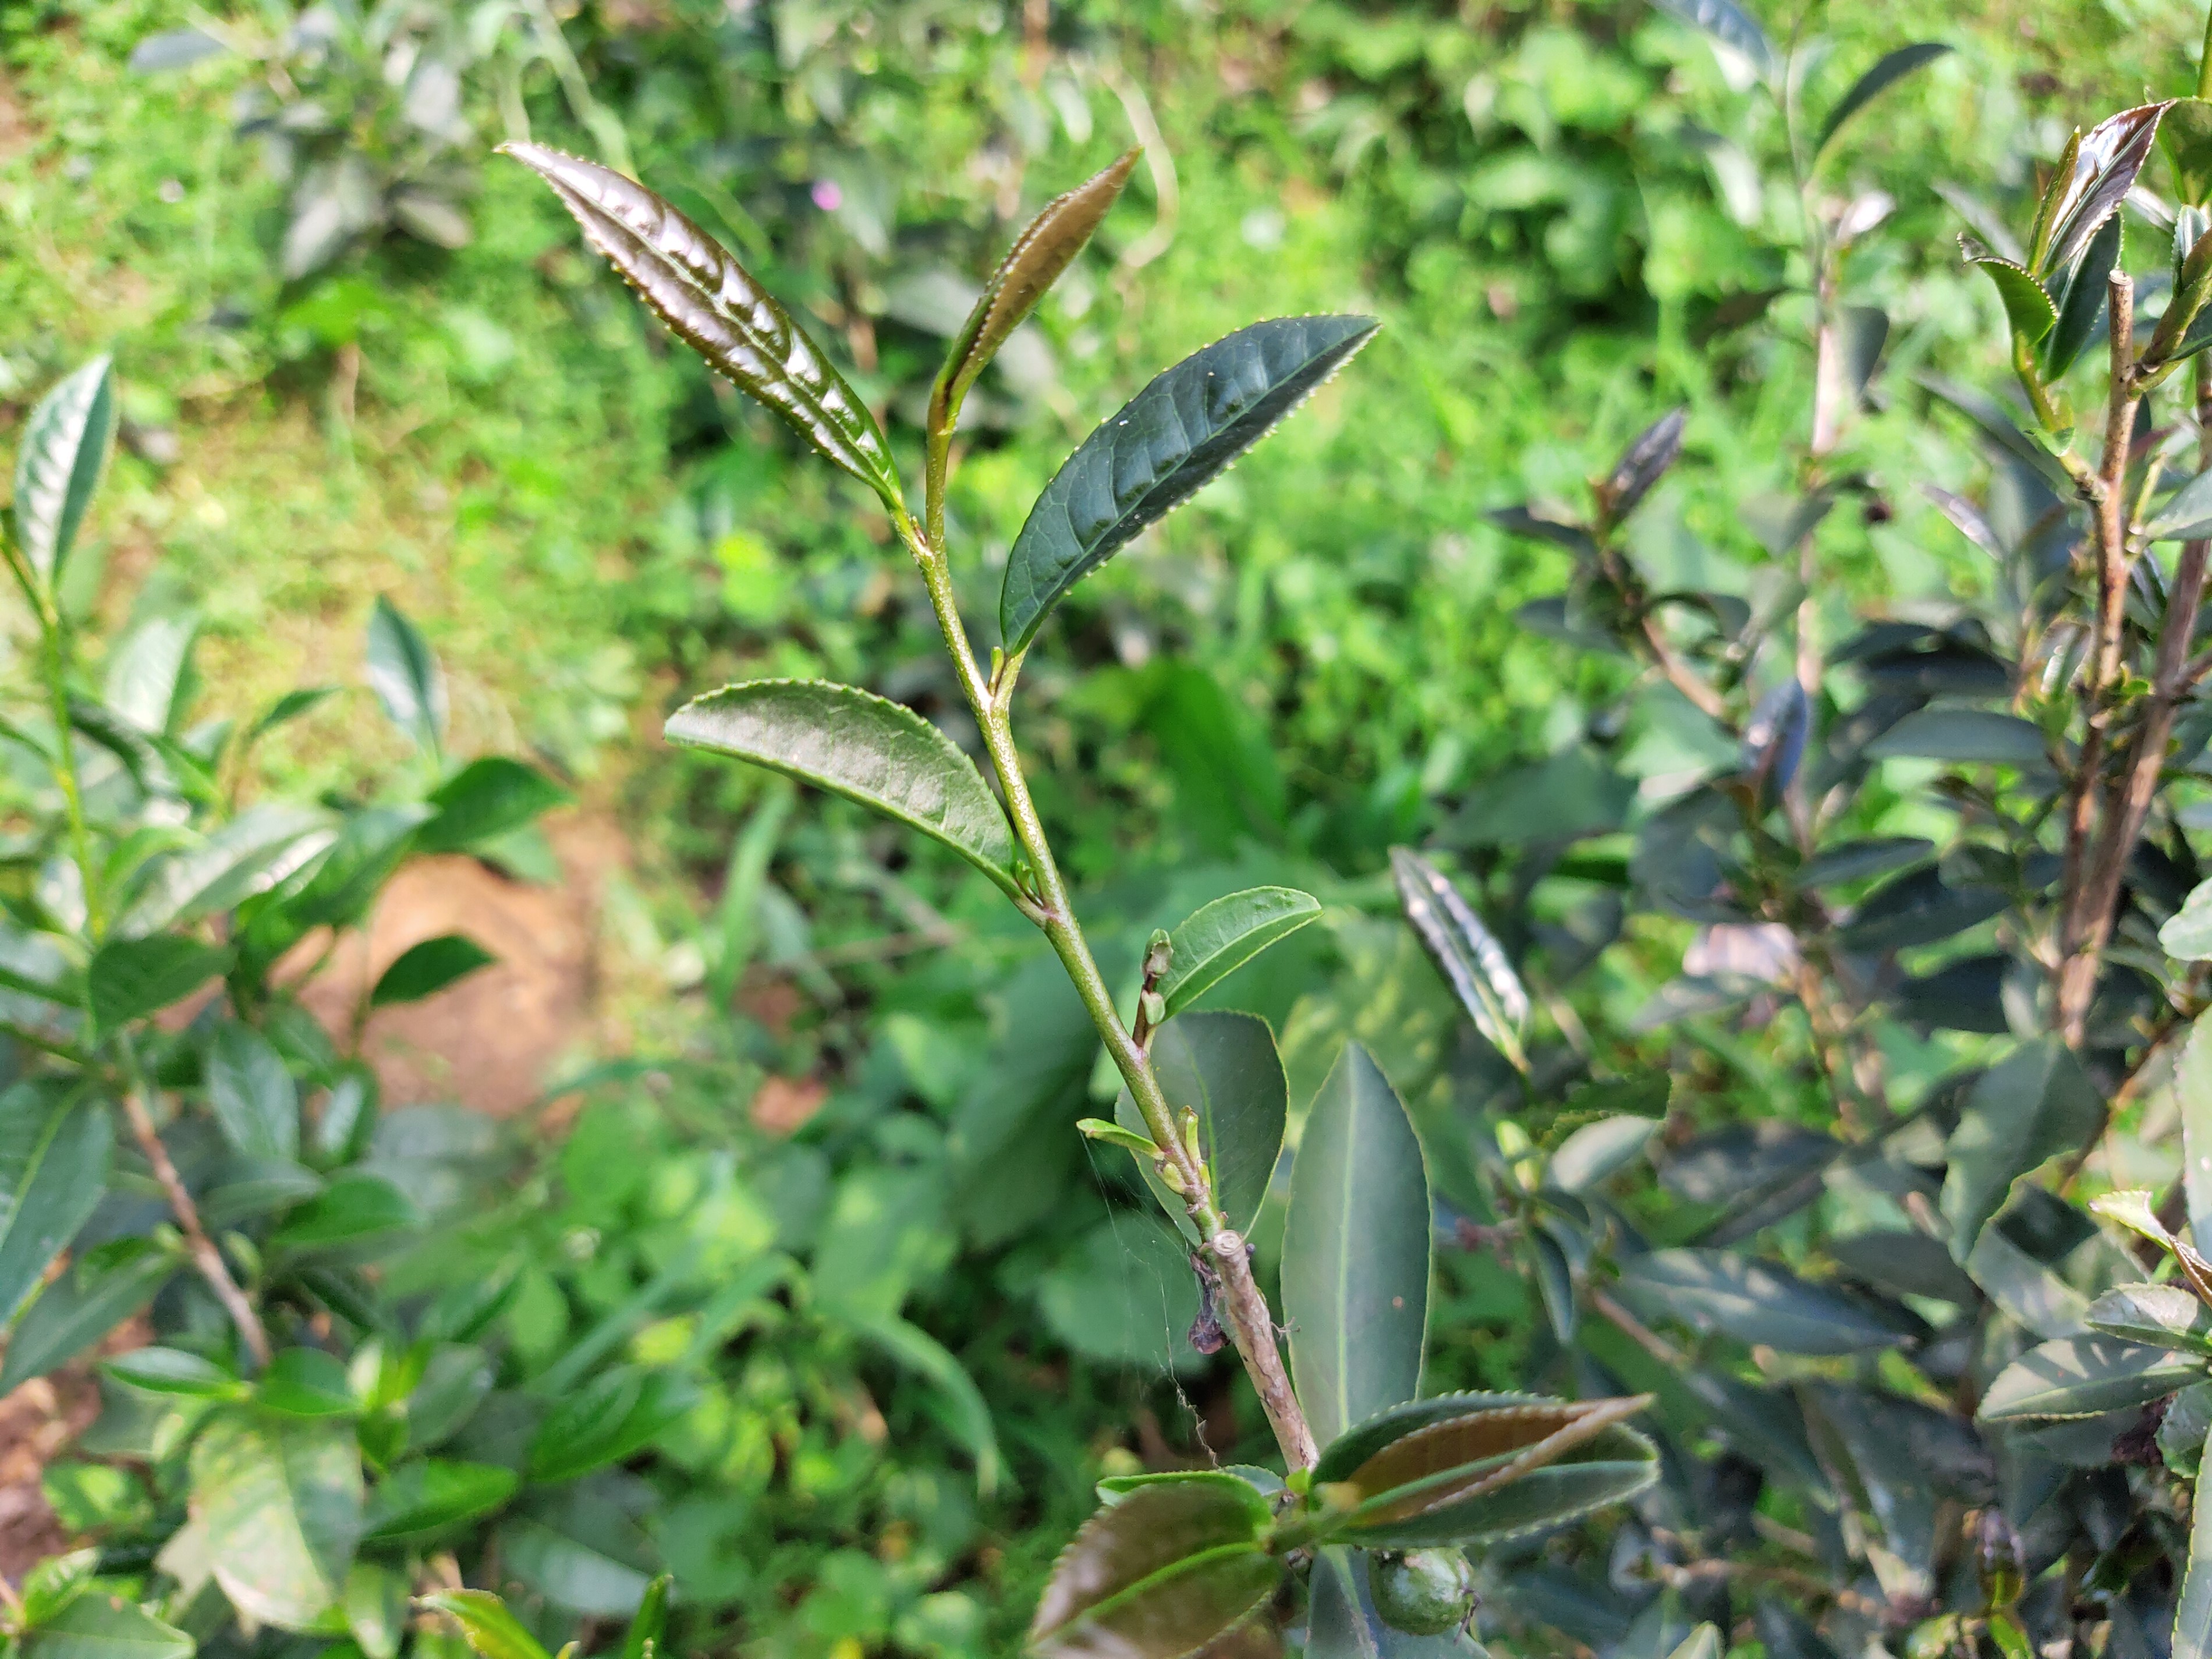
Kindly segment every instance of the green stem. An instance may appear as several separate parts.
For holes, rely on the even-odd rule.
[[[56,734],[56,776],[64,796],[73,854],[83,884],[88,933],[95,947],[105,933],[106,921],[82,802],[68,705],[65,626],[51,601],[42,599],[40,609],[42,668]]]
[[[1077,918],[1025,779],[1012,732],[1010,702],[1019,657],[1006,660],[994,678],[986,680],[968,646],[945,556],[908,516],[898,525],[921,572],[971,712],[977,721],[1018,842],[1030,863],[1032,893],[1024,910],[1044,933],[1074,986],[1173,1176],[1188,1200],[1188,1213],[1223,1283],[1222,1309],[1286,1462],[1292,1469],[1313,1467],[1319,1454],[1282,1362],[1273,1317],[1252,1274],[1243,1238],[1229,1227],[1214,1202],[1204,1164],[1188,1150],[1146,1052],[1122,1022]],[[933,524],[942,524],[942,461],[933,468],[927,516]]]
[[[2200,64],[2195,94],[2197,98],[2212,100],[2212,13],[2208,13],[2207,27],[2203,45],[2200,53]]]

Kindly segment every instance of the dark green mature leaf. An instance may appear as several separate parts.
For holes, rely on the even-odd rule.
[[[117,422],[112,359],[103,356],[82,367],[53,387],[35,406],[24,428],[17,452],[13,511],[16,538],[31,571],[50,596],[81,527],[111,449]]]
[[[2011,902],[2002,888],[1980,885],[1953,886],[1944,881],[1938,866],[1930,864],[1900,875],[1869,895],[1838,934],[1846,949],[1870,952],[1883,952],[1941,942],[2002,913]]]
[[[1146,1485],[1093,1515],[1060,1557],[1032,1620],[1028,1639],[1032,1652],[1059,1659],[1184,1659],[1254,1615],[1280,1586],[1286,1570],[1261,1548],[1270,1515],[1266,1500],[1241,1480],[1213,1478]]]
[[[215,1577],[240,1613],[259,1622],[295,1631],[311,1626],[337,1601],[362,1525],[362,1480],[360,1455],[351,1427],[329,1423],[258,1419],[239,1413],[219,1415],[204,1428],[191,1453],[191,1515],[205,1534]]]
[[[73,1103],[36,1084],[21,1082],[0,1094],[0,1331],[12,1323],[56,1259],[90,1216],[105,1192],[114,1137],[108,1109],[102,1103]]]
[[[103,1034],[114,1032],[130,1023],[182,1000],[227,969],[231,952],[182,935],[157,934],[138,939],[110,939],[93,957],[87,971],[88,996],[94,1021]]]
[[[1322,906],[1311,895],[1285,887],[1261,887],[1234,893],[1201,907],[1177,926],[1170,936],[1170,968],[1157,987],[1169,1018],[1263,950],[1319,917]]]
[[[928,428],[935,434],[952,429],[965,397],[978,375],[1085,245],[1106,216],[1143,153],[1140,148],[1129,149],[1106,169],[1049,203],[1025,228],[989,279],[950,349],[932,392]]]
[[[1281,1280],[1297,1392],[1316,1437],[1326,1443],[1355,1424],[1416,1395],[1421,1374],[1431,1261],[1431,1200],[1421,1147],[1395,1091],[1364,1048],[1350,1043],[1327,1077],[1310,1111],[1294,1166],[1284,1237]]]
[[[733,385],[765,404],[827,459],[871,487],[896,518],[905,514],[896,468],[873,415],[784,309],[720,246],[664,199],[609,168],[532,143],[511,142],[498,148],[545,178],[597,249],[667,326]]]
[[[366,664],[371,687],[390,720],[424,750],[434,754],[440,750],[448,717],[447,696],[441,667],[421,633],[386,596],[378,596],[367,635]]]
[[[507,757],[486,757],[469,763],[427,798],[437,811],[417,832],[416,847],[423,852],[459,851],[472,847],[520,827],[573,799],[569,793],[533,768]]]
[[[0,1364],[0,1398],[29,1378],[46,1374],[85,1351],[148,1304],[179,1267],[178,1255],[148,1239],[135,1239],[103,1249],[51,1283],[31,1305],[9,1338]]]
[[[2069,271],[2093,237],[2118,211],[2146,160],[2167,103],[2155,103],[2125,110],[2104,120],[2081,140],[2070,176],[2062,183],[2052,211],[2048,215],[2049,234],[2038,250],[2033,269],[2042,277]]]
[[[1657,9],[1697,27],[1750,61],[1761,77],[1771,79],[1780,68],[1780,58],[1763,30],[1751,15],[1731,0],[1652,0]]]
[[[669,1596],[673,1582],[672,1575],[663,1573],[652,1582],[625,1633],[619,1659],[658,1659],[665,1638]]]
[[[814,681],[768,680],[735,684],[695,699],[671,717],[665,730],[670,741],[742,759],[840,794],[933,836],[969,860],[1012,896],[1019,896],[1013,841],[1004,813],[971,763],[944,733],[910,709],[852,687]]]
[[[1370,340],[1378,325],[1373,319],[1352,315],[1276,319],[1250,325],[1202,349],[1159,375],[1080,445],[1041,495],[1008,555],[999,617],[1006,651],[1024,652],[1052,610],[1074,585],[1146,527],[1183,502],[1269,431]]]
[[[1659,1125],[1658,1120],[1626,1115],[1601,1119],[1578,1128],[1553,1152],[1547,1169],[1548,1182],[1564,1191],[1577,1194],[1590,1190],[1638,1158]]]
[[[276,1049],[259,1032],[240,1021],[232,1020],[219,1026],[209,1047],[204,1070],[210,1101],[227,1140],[239,1152],[252,1158],[290,1161],[297,1158],[299,1148],[299,1104],[296,1087]]]
[[[2002,302],[2012,332],[2032,346],[2039,343],[2055,328],[2058,319],[2057,309],[2040,283],[2025,267],[1996,255],[1964,235],[1960,242],[1967,261],[1990,278]]]
[[[2047,1341],[2022,1356],[1997,1376],[1984,1394],[1978,1415],[1984,1421],[2085,1418],[2140,1405],[2205,1379],[2205,1358],[2108,1338],[2067,1337]]]
[[[1904,1230],[1877,1230],[1829,1239],[1828,1250],[1847,1273],[1891,1295],[1924,1297],[1969,1309],[1978,1307],[1980,1297],[1974,1280],[1955,1262],[1942,1242],[1920,1232]]]
[[[491,1591],[465,1589],[439,1591],[418,1599],[418,1605],[447,1615],[455,1620],[471,1650],[482,1659],[550,1659],[544,1647]]]
[[[163,1621],[139,1603],[96,1584],[73,1597],[53,1617],[40,1623],[23,1650],[27,1659],[191,1659],[198,1649],[192,1637]]]
[[[1921,837],[1892,836],[1852,841],[1826,847],[1797,870],[1795,884],[1807,890],[1864,879],[1922,861],[1936,850],[1933,843]]]
[[[1924,708],[1908,714],[1864,746],[1863,754],[1876,759],[1905,757],[1966,763],[1996,763],[2016,766],[2039,765],[2048,760],[2042,732],[2032,723],[2015,715],[1991,711],[1944,707]]]
[[[2076,1149],[2095,1132],[2103,1114],[2100,1097],[2073,1054],[2054,1038],[2045,1036],[2024,1044],[1977,1080],[1949,1139],[1941,1210],[1951,1226],[1953,1255],[1962,1261],[1968,1257],[1985,1223],[2002,1208],[2015,1181],[2054,1156]]]
[[[2090,239],[2082,254],[2068,273],[2057,305],[2057,324],[2045,342],[2045,374],[2054,380],[2063,375],[2077,359],[2106,316],[2109,301],[2109,275],[2121,260],[2124,236],[2124,217],[2115,211]]]
[[[1506,954],[1479,916],[1439,870],[1408,848],[1394,848],[1391,852],[1393,874],[1407,921],[1484,1038],[1517,1066],[1522,1060],[1521,1035],[1530,1011],[1527,993]]]
[[[1287,1084],[1273,1037],[1265,1021],[1254,1015],[1223,1011],[1192,1012],[1161,1029],[1152,1042],[1155,1067],[1170,1106],[1198,1113],[1202,1155],[1213,1173],[1216,1200],[1228,1226],[1242,1232],[1251,1225],[1264,1199],[1281,1149],[1287,1115]],[[1170,1218],[1196,1243],[1184,1202],[1157,1181],[1146,1162],[1141,1166]],[[1116,1122],[1126,1131],[1143,1135],[1147,1127],[1126,1087],[1116,1102]]]
[[[371,1006],[377,1007],[416,1001],[434,994],[498,959],[463,933],[447,933],[418,942],[397,957],[379,978],[371,994]]]
[[[1768,1346],[1786,1352],[1812,1355],[1842,1355],[1896,1345],[1910,1333],[1879,1310],[1803,1280],[1782,1266],[1721,1251],[1674,1248],[1631,1258],[1623,1264],[1619,1289],[1637,1307],[1672,1315],[1700,1329],[1717,1329],[1746,1343]]]
[[[2142,535],[2146,541],[2195,539],[2212,525],[2212,470],[2197,474],[2176,491],[2145,526]]]
[[[1893,50],[1881,58],[1858,78],[1842,97],[1829,115],[1814,145],[1814,153],[1817,159],[1850,118],[1887,88],[1911,73],[1952,50],[1948,44],[1938,42],[1918,42]]]
[[[566,1480],[631,1456],[690,1409],[696,1395],[690,1384],[671,1372],[623,1366],[607,1370],[582,1389],[562,1398],[544,1420],[531,1444],[527,1473],[533,1480],[550,1482]]]
[[[2174,1094],[2180,1112],[2184,1152],[2182,1173],[2191,1238],[2212,1245],[2212,1012],[2200,1015],[2191,1027],[2175,1071]]]
[[[2148,1283],[2118,1286],[2098,1297],[2087,1311],[2087,1322],[2095,1331],[2115,1339],[2181,1352],[2212,1355],[2212,1310],[2184,1285]]]
[[[363,1515],[363,1542],[398,1543],[429,1535],[492,1512],[505,1504],[519,1487],[520,1479],[514,1470],[497,1465],[428,1458],[409,1462],[397,1468],[369,1492]]]

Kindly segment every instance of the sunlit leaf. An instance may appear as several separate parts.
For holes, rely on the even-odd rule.
[[[1517,1066],[1522,1063],[1521,1036],[1530,1011],[1527,993],[1502,947],[1455,887],[1435,866],[1407,848],[1391,849],[1392,869],[1404,913],[1425,948],[1485,1039]]]
[[[967,757],[941,732],[911,710],[855,688],[814,681],[768,680],[732,685],[693,700],[671,717],[665,730],[671,743],[706,749],[763,766],[858,802],[935,838],[968,859],[1009,894],[1018,897],[1013,841],[1005,814]]]
[[[433,652],[414,623],[384,595],[377,597],[367,635],[366,667],[372,689],[391,721],[422,749],[434,754],[440,750],[448,718],[447,696],[443,672]]]
[[[488,1591],[465,1589],[440,1591],[418,1598],[418,1605],[448,1616],[456,1622],[471,1650],[481,1659],[550,1659],[542,1644],[515,1619],[496,1595]]]
[[[1133,148],[1091,179],[1051,201],[1025,228],[989,279],[950,349],[933,391],[928,423],[933,433],[948,432],[955,423],[966,393],[983,369],[1091,238],[1107,215],[1143,152]]]
[[[51,595],[78,535],[112,445],[118,416],[111,359],[103,356],[82,367],[53,387],[34,407],[23,428],[17,449],[13,510],[16,541],[36,580]]]
[[[1780,68],[1780,59],[1766,34],[1747,12],[1731,0],[1652,0],[1656,8],[1700,29],[1747,60],[1762,78],[1771,79]]]
[[[896,469],[873,415],[791,317],[720,246],[660,197],[606,167],[532,143],[512,142],[499,148],[544,177],[584,230],[586,238],[667,326],[733,385],[769,406],[823,455],[869,486],[896,516],[905,512]]]
[[[1025,650],[1054,606],[1074,585],[1143,530],[1190,497],[1280,422],[1369,340],[1378,324],[1360,315],[1275,319],[1247,326],[1167,369],[1083,441],[1040,495],[1008,556],[999,611],[1004,647],[1010,653]]]
[[[1201,907],[1176,927],[1170,936],[1170,967],[1156,988],[1164,1000],[1166,1017],[1172,1017],[1222,979],[1267,948],[1319,917],[1322,906],[1312,896],[1285,887],[1261,887],[1234,893]]]
[[[225,1413],[207,1425],[194,1444],[191,1457],[192,1519],[205,1531],[215,1577],[241,1615],[293,1631],[311,1626],[337,1601],[360,1529],[362,1490],[360,1453],[351,1427],[331,1423],[270,1419]]]
[[[2148,155],[2166,103],[2155,103],[2123,111],[2099,124],[2081,139],[2048,216],[2048,234],[2039,240],[2033,269],[2042,277],[2069,271],[2094,236],[2120,208]]]
[[[1340,1055],[1315,1099],[1299,1142],[1284,1233],[1281,1280],[1297,1392],[1317,1438],[1327,1443],[1358,1422],[1416,1395],[1421,1373],[1429,1285],[1431,1227],[1428,1180],[1420,1146],[1395,1092],[1364,1048],[1352,1043]]]
[[[2099,1297],[2087,1310],[2087,1322],[2098,1333],[2120,1340],[2191,1353],[2212,1354],[2212,1310],[2190,1289],[2175,1284],[2142,1284],[2118,1286]]]
[[[1984,272],[1991,281],[2002,301],[2012,332],[2033,346],[2041,342],[2057,324],[2057,311],[2048,293],[2033,274],[2023,266],[2002,258],[1963,236],[1960,240],[1968,262]]]
[[[2207,1366],[2204,1358],[2107,1338],[2069,1337],[2046,1341],[2012,1363],[1991,1382],[1983,1397],[1978,1414],[1985,1421],[2089,1417],[2142,1404],[2205,1379]]]

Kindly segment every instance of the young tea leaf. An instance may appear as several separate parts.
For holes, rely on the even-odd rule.
[[[2069,171],[2049,208],[2047,240],[2039,236],[2034,272],[2043,279],[2070,272],[2092,238],[2120,208],[2146,160],[2167,103],[2156,103],[2125,110],[2100,123],[2080,141]]]
[[[118,419],[111,358],[101,356],[79,368],[51,390],[33,409],[23,429],[16,459],[13,513],[17,542],[39,585],[51,596],[85,517],[112,447]]]
[[[2178,100],[2169,106],[2159,128],[2159,142],[2168,155],[2180,200],[2185,204],[2201,207],[2212,204],[2212,102],[2194,97]]]
[[[619,1659],[660,1659],[660,1649],[665,1638],[669,1596],[673,1580],[672,1576],[665,1572],[653,1579],[626,1632]]]
[[[611,169],[533,143],[512,142],[498,148],[543,176],[579,223],[587,239],[669,328],[732,383],[771,408],[823,455],[872,489],[896,519],[905,513],[896,468],[872,413],[787,313],[720,246],[660,197]]]
[[[1311,895],[1285,887],[1261,887],[1234,893],[1201,907],[1176,927],[1170,937],[1170,968],[1156,987],[1170,1018],[1255,955],[1319,917],[1322,907]]]
[[[1050,611],[1073,586],[1144,529],[1181,504],[1255,444],[1363,346],[1379,325],[1359,315],[1276,319],[1255,324],[1205,348],[1162,374],[1080,445],[1040,495],[1008,556],[999,617],[1007,653],[1025,651]]]
[[[1091,237],[1112,206],[1143,152],[1133,148],[1084,184],[1053,200],[1030,222],[992,275],[951,349],[933,389],[928,426],[933,435],[949,433],[956,423],[963,399],[977,376]]]
[[[1392,868],[1404,913],[1424,947],[1485,1039],[1518,1069],[1526,1070],[1521,1036],[1530,1010],[1527,993],[1503,949],[1456,889],[1435,866],[1406,848],[1391,849]]]
[[[1989,252],[1971,238],[1962,235],[1959,240],[1967,263],[1980,269],[1991,280],[2003,305],[2011,331],[2032,346],[2040,343],[2057,325],[2058,313],[2048,292],[2027,269]]]
[[[544,1648],[492,1592],[467,1589],[441,1591],[418,1598],[417,1605],[453,1618],[471,1650],[481,1659],[550,1659]]]
[[[1431,1223],[1428,1178],[1420,1146],[1395,1091],[1364,1048],[1351,1043],[1340,1055],[1313,1103],[1298,1147],[1284,1233],[1281,1283],[1297,1392],[1317,1437],[1327,1443],[1376,1412],[1414,1397],[1421,1374],[1430,1274]]]
[[[856,801],[937,839],[969,860],[1018,900],[1014,843],[1004,813],[969,760],[940,731],[911,710],[855,688],[821,682],[770,679],[733,685],[693,700],[671,717],[665,730],[669,741],[750,762]]]
[[[1815,158],[1820,155],[1850,118],[1890,86],[1913,71],[1951,51],[1953,47],[1942,42],[1919,42],[1899,47],[1886,54],[1858,78],[1838,101],[1826,120],[1813,149]]]

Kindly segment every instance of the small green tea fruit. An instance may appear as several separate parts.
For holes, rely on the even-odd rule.
[[[1399,1631],[1419,1635],[1443,1635],[1462,1627],[1474,1610],[1476,1597],[1473,1569],[1460,1550],[1419,1550],[1401,1553],[1376,1554],[1371,1561],[1370,1584],[1376,1612],[1386,1624]]]

